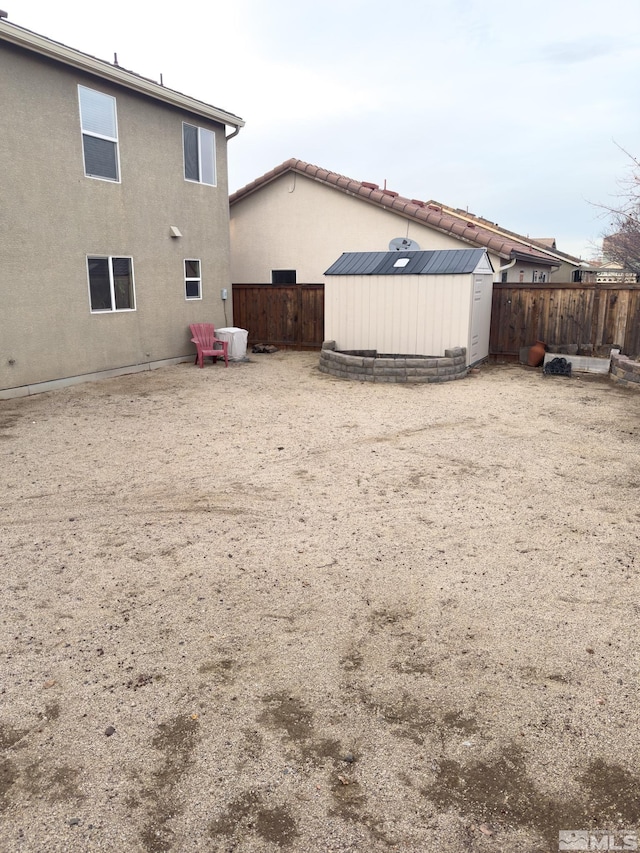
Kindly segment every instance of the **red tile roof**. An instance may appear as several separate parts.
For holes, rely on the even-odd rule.
[[[355,180],[294,158],[291,158],[232,194],[229,199],[231,206],[286,173],[291,172],[304,176],[383,208],[393,211],[399,215],[479,247],[484,247],[503,258],[528,259],[544,265],[559,265],[562,261],[579,266],[580,260],[551,248],[545,242],[537,241],[501,228],[487,220],[433,201],[424,201],[402,197],[398,193],[380,188],[378,184]]]

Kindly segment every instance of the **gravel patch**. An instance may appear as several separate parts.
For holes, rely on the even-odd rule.
[[[489,366],[463,381],[438,385],[378,385],[339,380],[318,372],[318,353],[280,352],[229,365],[181,365],[0,403],[2,590],[0,609],[0,847],[4,853],[83,851],[239,851],[388,851],[556,851],[559,830],[640,829],[639,673],[640,396],[595,376],[553,377],[516,365]]]

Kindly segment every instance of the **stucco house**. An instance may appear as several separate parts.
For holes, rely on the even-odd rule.
[[[497,281],[532,282],[571,281],[574,270],[580,267],[580,260],[557,250],[554,239],[533,240],[506,230],[487,220],[432,200],[424,201],[402,197],[397,193],[373,183],[358,181],[296,159],[291,159],[230,195],[231,231],[231,268],[233,283],[272,283],[277,284],[322,282],[324,272],[342,252],[386,252],[392,239],[411,241],[422,250],[481,248],[487,250]]]
[[[0,397],[19,396],[90,378],[155,367],[193,357],[188,323],[207,321],[225,326],[222,290],[230,285],[227,142],[245,124],[239,117],[168,88],[109,62],[103,61],[0,19],[0,110],[4,118],[0,152]]]

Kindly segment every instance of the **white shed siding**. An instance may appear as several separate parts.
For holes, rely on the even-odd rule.
[[[328,276],[325,281],[325,338],[335,340],[340,350],[373,349],[387,353],[443,355],[446,348],[469,345],[471,298],[471,276],[467,275],[388,276]]]

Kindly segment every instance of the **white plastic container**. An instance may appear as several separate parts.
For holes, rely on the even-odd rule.
[[[228,355],[230,361],[241,361],[246,358],[248,331],[237,327],[216,328],[216,337],[220,339],[228,342]]]

